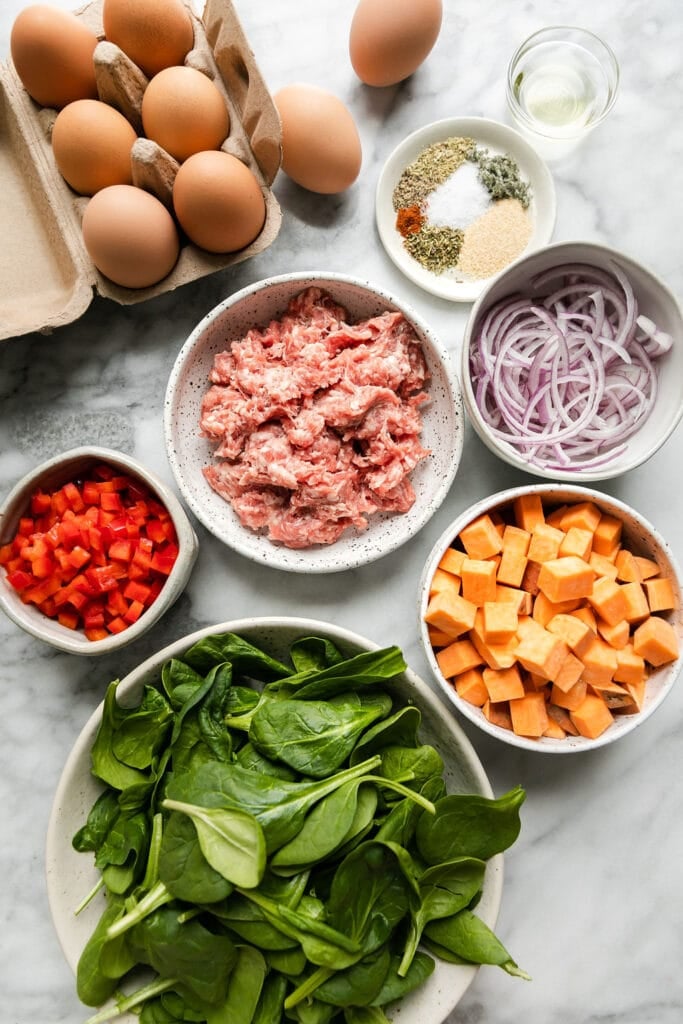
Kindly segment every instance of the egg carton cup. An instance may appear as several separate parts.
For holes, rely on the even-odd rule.
[[[89,198],[75,193],[58,172],[49,137],[58,111],[35,104],[24,88],[10,59],[0,65],[0,192],[3,197],[1,223],[4,244],[0,252],[0,341],[37,331],[47,333],[80,317],[97,294],[125,305],[141,302],[250,258],[270,246],[280,230],[281,210],[270,188],[281,162],[281,129],[279,116],[230,0],[207,0],[201,19],[187,4],[194,28],[194,44],[184,62],[210,77],[225,99],[230,117],[230,131],[221,148],[241,160],[254,174],[262,190],[266,207],[265,224],[256,239],[244,249],[228,254],[212,254],[191,243],[181,234],[181,252],[173,271],[155,285],[137,290],[118,286],[101,274],[93,264],[82,241],[81,220]],[[124,114],[140,134],[142,97],[148,78],[116,45],[104,39],[101,0],[96,0],[75,13],[99,38],[94,57],[99,98]],[[157,144],[140,136],[132,148],[132,183],[156,195],[169,209],[172,205],[172,188],[179,163]]]

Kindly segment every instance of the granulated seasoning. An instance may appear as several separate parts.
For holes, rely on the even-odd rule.
[[[450,276],[458,280],[482,280],[499,271],[524,251],[531,235],[532,223],[528,210],[532,196],[529,183],[523,180],[517,163],[508,154],[490,154],[489,150],[478,146],[472,138],[452,137],[426,147],[404,170],[393,191],[392,200],[396,215],[396,225],[408,253],[431,273]]]

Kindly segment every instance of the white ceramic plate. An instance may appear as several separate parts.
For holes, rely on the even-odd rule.
[[[376,220],[379,236],[388,255],[404,274],[426,291],[451,301],[473,302],[492,278],[479,280],[459,279],[449,274],[433,274],[409,254],[396,227],[396,214],[392,200],[394,190],[404,171],[427,146],[454,137],[472,138],[492,155],[507,154],[517,162],[522,178],[530,183],[532,194],[529,211],[532,222],[532,233],[528,244],[520,256],[549,243],[555,225],[556,203],[554,183],[548,168],[535,151],[518,132],[507,126],[484,118],[471,117],[440,120],[413,132],[400,143],[387,159],[378,181],[376,196]]]
[[[103,909],[104,897],[100,894],[76,917],[73,910],[94,886],[100,877],[90,854],[76,853],[71,844],[72,836],[81,827],[100,790],[98,782],[90,773],[90,753],[102,713],[101,704],[85,725],[68,758],[57,787],[48,826],[46,850],[47,887],[50,910],[64,956],[74,973],[81,953]],[[119,683],[118,695],[121,702],[134,707],[140,700],[143,686],[159,682],[161,666],[172,657],[179,657],[200,638],[216,633],[235,632],[283,660],[296,636],[315,635],[331,639],[347,657],[378,645],[342,628],[314,620],[279,617],[239,620],[208,627],[180,639],[146,660]],[[461,728],[428,685],[409,669],[394,684],[399,700],[416,704],[422,712],[421,740],[432,744],[441,754],[445,763],[444,776],[449,792],[465,792],[493,796],[490,784],[479,758]],[[452,1011],[474,978],[477,968],[440,962],[426,983],[398,1005],[393,1017],[402,1024],[439,1023]],[[488,862],[482,895],[476,912],[491,928],[495,928],[501,900],[503,880],[503,856],[499,854]],[[120,1018],[121,1024],[133,1024],[138,1018],[130,1014]]]
[[[182,347],[169,378],[165,405],[165,433],[168,457],[179,488],[187,504],[205,527],[222,541],[248,558],[275,568],[302,573],[327,573],[350,569],[376,560],[401,546],[423,527],[445,498],[457,470],[463,445],[463,410],[459,385],[447,354],[427,325],[410,309],[391,294],[371,284],[339,274],[305,273],[276,276],[241,290],[214,308],[197,326]],[[400,309],[417,330],[431,375],[428,390],[431,402],[423,408],[422,444],[432,453],[415,468],[410,478],[416,493],[416,502],[406,514],[380,514],[370,517],[368,528],[363,532],[348,530],[335,544],[295,550],[277,544],[242,525],[229,504],[208,485],[202,470],[212,462],[214,445],[200,435],[200,410],[214,356],[255,325],[263,325],[283,313],[290,299],[311,284],[329,291],[335,300],[348,310],[353,321],[391,309]]]

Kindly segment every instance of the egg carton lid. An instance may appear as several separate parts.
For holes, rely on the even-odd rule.
[[[281,127],[277,111],[257,65],[231,0],[208,0],[200,20],[188,4],[195,29],[194,53],[215,73],[214,80],[226,99],[231,119],[230,135],[224,147],[242,159],[255,174],[264,194],[267,213],[263,230],[250,245],[236,253],[213,254],[184,243],[176,266],[163,280],[148,288],[129,289],[118,286],[99,273],[83,245],[80,220],[88,199],[72,192],[57,169],[48,138],[56,112],[40,107],[26,93],[10,60],[0,64],[0,193],[3,197],[0,225],[4,242],[0,249],[0,341],[33,332],[47,333],[82,316],[96,294],[125,305],[139,303],[247,259],[268,247],[275,240],[281,224],[281,210],[270,188],[281,160]],[[101,0],[96,0],[75,13],[102,39]]]

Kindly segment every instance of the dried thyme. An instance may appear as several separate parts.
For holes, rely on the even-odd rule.
[[[423,224],[419,231],[407,235],[404,240],[405,249],[426,269],[437,274],[456,265],[463,242],[464,234],[461,229]]]
[[[421,204],[434,188],[449,178],[465,160],[471,159],[475,150],[475,144],[472,138],[452,137],[426,147],[414,161],[406,167],[393,191],[393,205],[395,210]]]
[[[518,199],[524,209],[528,209],[531,197],[530,186],[521,179],[518,165],[510,156],[506,155],[489,156],[488,150],[476,147],[471,157],[479,165],[479,178],[493,200],[512,199]]]

